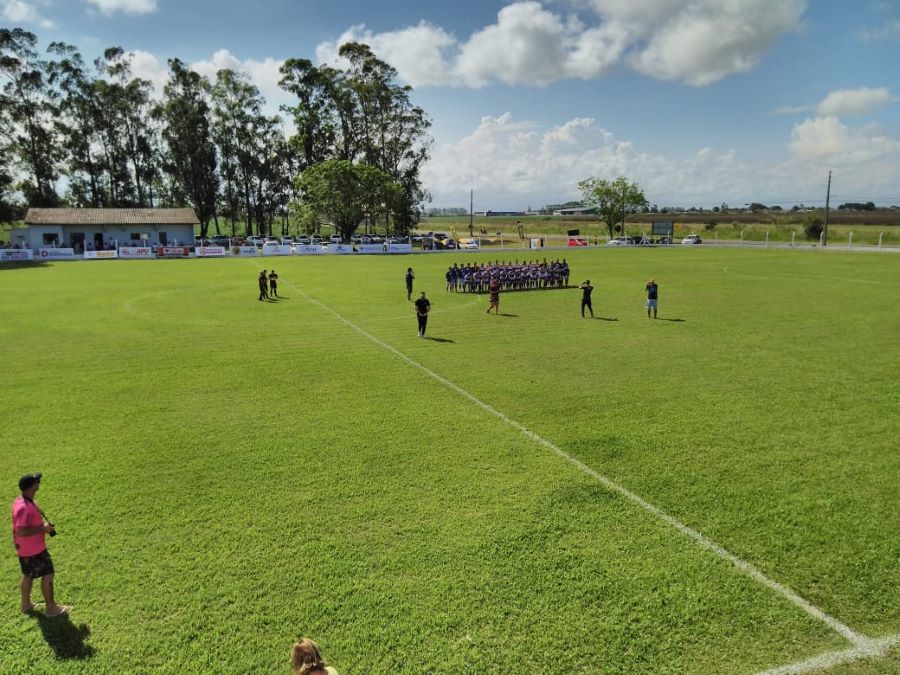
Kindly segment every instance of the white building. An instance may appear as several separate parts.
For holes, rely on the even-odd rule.
[[[13,246],[35,250],[45,247],[72,247],[78,255],[85,250],[100,250],[133,244],[148,245],[193,245],[195,226],[200,224],[192,208],[160,209],[145,208],[139,209],[114,208],[106,209],[84,208],[29,208],[25,220],[26,228],[12,229],[11,242]]]

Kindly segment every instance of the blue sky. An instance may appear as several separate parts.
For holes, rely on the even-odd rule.
[[[434,155],[423,173],[435,206],[468,206],[468,190],[475,189],[477,209],[521,209],[576,198],[580,178],[626,176],[640,183],[652,204],[685,206],[742,205],[752,201],[783,205],[824,203],[826,175],[833,169],[833,203],[871,200],[883,205],[900,203],[900,0],[558,0],[507,2],[433,0],[429,3],[277,0],[0,0],[0,25],[35,31],[44,45],[56,39],[77,45],[89,61],[113,44],[133,53],[133,70],[162,86],[168,58],[176,56],[209,76],[222,66],[247,70],[274,110],[291,100],[277,89],[278,64],[289,56],[334,62],[338,45],[350,38],[366,42],[414,88],[414,99],[433,119]]]

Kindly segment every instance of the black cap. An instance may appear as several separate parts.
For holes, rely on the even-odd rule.
[[[24,491],[30,488],[36,484],[40,483],[43,474],[39,473],[29,474],[23,475],[19,480],[18,484],[20,491]]]

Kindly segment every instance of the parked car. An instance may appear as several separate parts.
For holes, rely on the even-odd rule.
[[[294,243],[294,238],[291,236],[285,236],[281,238],[281,244],[284,245],[293,245]]]
[[[692,234],[683,238],[681,244],[686,245],[701,244],[702,240],[700,236],[696,234]]]
[[[468,250],[472,249],[476,250],[480,248],[478,240],[472,239],[467,239],[465,240],[460,240],[459,248]]]
[[[315,245],[323,244],[322,243],[322,239],[320,236],[316,235],[312,235],[310,238],[310,244]]]
[[[264,238],[263,246],[274,246],[279,245],[279,241],[276,237],[268,236]]]
[[[247,238],[250,244],[258,247],[264,244],[266,238],[262,236],[257,235],[253,235]]]
[[[340,235],[334,234],[329,237],[329,243],[334,244],[339,244],[343,243],[343,241]]]
[[[217,246],[226,246],[226,247],[230,245],[230,238],[226,235],[215,235],[212,239],[212,243]]]
[[[311,244],[311,240],[309,237],[305,236],[300,236],[296,238],[295,243],[297,245],[309,245]]]
[[[630,237],[616,237],[607,241],[606,246],[629,246],[634,244]]]

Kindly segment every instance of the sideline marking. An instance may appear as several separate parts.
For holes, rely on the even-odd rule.
[[[786,665],[762,672],[758,675],[799,675],[819,670],[826,670],[838,665],[866,659],[883,657],[895,646],[900,645],[900,633],[883,638],[870,640],[865,644],[845,650],[828,652],[801,662]]]
[[[873,641],[855,632],[849,627],[823,611],[789,588],[767,577],[753,565],[729,552],[696,530],[684,524],[633,492],[604,476],[557,446],[455,384],[421,364],[389,344],[369,333],[293,284],[286,283],[309,301],[327,312],[359,334],[395,355],[408,364],[434,379],[564,459],[609,489],[618,493],[689,537],[701,546],[723,558],[764,586],[774,591],[810,615],[819,620],[844,637],[859,649],[872,649]]]

